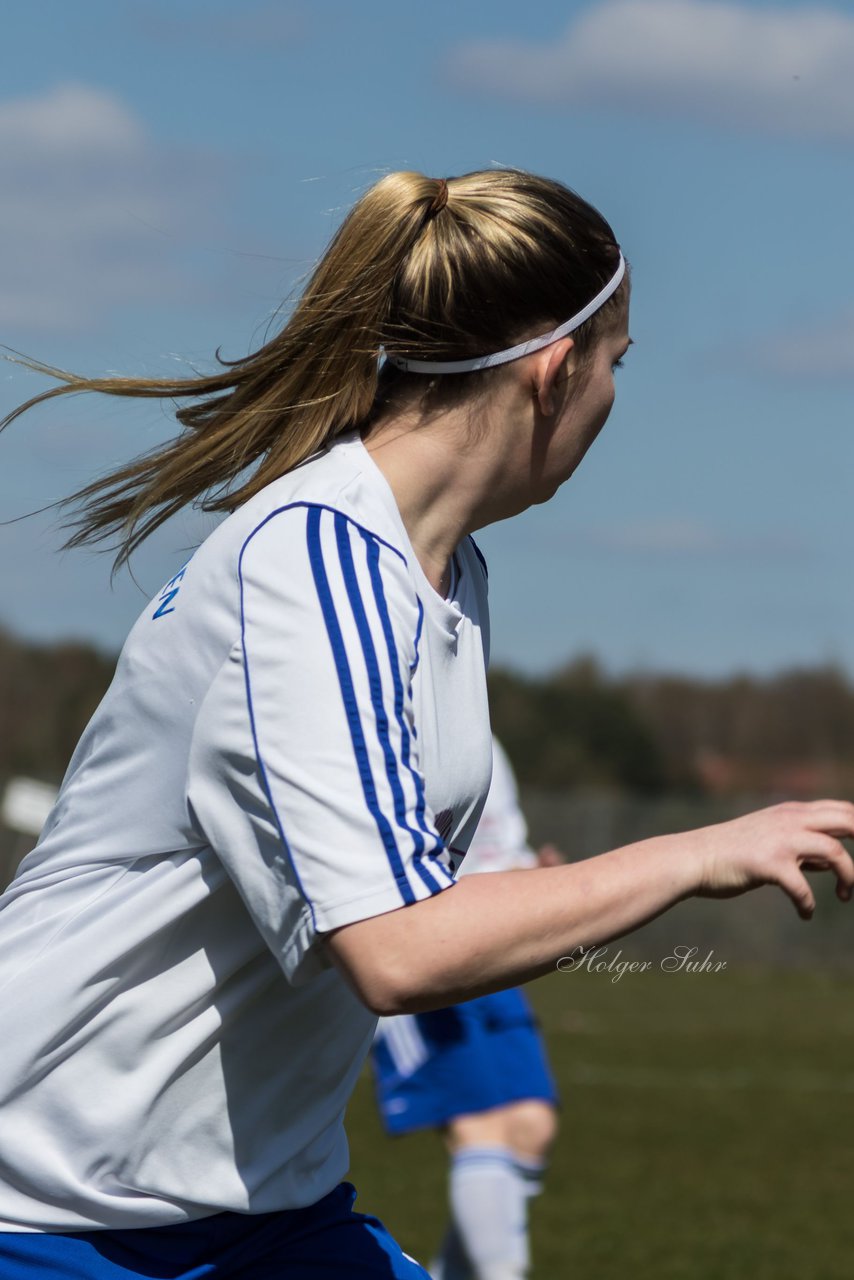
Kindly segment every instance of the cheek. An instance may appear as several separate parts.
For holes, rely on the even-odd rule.
[[[591,425],[595,435],[599,432],[605,424],[615,401],[616,392],[613,377],[610,373],[597,394],[595,404],[591,406]]]

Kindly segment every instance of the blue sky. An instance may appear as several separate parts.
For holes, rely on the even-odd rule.
[[[643,667],[714,675],[836,660],[854,674],[854,593],[851,585],[854,353],[854,9],[850,6],[696,0],[594,0],[588,3],[433,0],[429,6],[379,0],[260,3],[7,0],[4,10],[5,71],[0,102],[0,342],[53,363],[81,370],[161,373],[211,365],[214,348],[239,356],[261,340],[281,300],[313,262],[345,209],[371,181],[392,168],[417,168],[439,177],[493,164],[513,164],[558,177],[596,203],[613,224],[634,269],[632,337],[613,417],[578,473],[550,504],[480,535],[490,563],[495,659],[532,671],[549,670],[582,651],[594,651],[613,671]],[[55,514],[0,527],[1,624],[36,638],[83,636],[116,648],[141,607],[209,525],[191,512],[156,537],[112,587],[104,555],[61,552]],[[86,399],[52,405],[15,423],[0,441],[0,516],[6,520],[44,505],[170,434],[168,408]],[[0,411],[8,409],[44,384],[11,366],[2,372]]]

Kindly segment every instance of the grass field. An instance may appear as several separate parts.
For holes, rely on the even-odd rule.
[[[661,973],[656,962],[651,972],[627,974],[616,984],[602,973],[555,974],[529,988],[543,1023],[564,1100],[562,1128],[545,1194],[533,1207],[534,1277],[579,1277],[597,1280],[852,1280],[854,1263],[854,981],[839,974],[777,972]],[[426,1262],[441,1234],[445,1210],[445,1164],[438,1138],[429,1133],[391,1142],[383,1136],[374,1111],[370,1079],[363,1077],[349,1112],[353,1180],[360,1190],[357,1208],[380,1215],[412,1254]],[[628,942],[624,957],[638,958]]]

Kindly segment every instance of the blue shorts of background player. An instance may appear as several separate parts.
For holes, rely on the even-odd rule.
[[[374,1044],[372,1058],[379,1109],[387,1132],[395,1136],[430,1127],[443,1132],[451,1158],[449,1195],[451,1219],[431,1274],[437,1280],[477,1280],[494,1275],[525,1277],[529,1266],[527,1201],[541,1189],[547,1152],[556,1130],[557,1093],[535,1018],[526,997],[515,988],[433,1012],[382,1019]]]
[[[228,1213],[166,1227],[59,1234],[26,1232],[0,1233],[0,1276],[5,1280],[204,1280],[339,1280],[343,1277],[382,1280],[429,1280],[428,1273],[402,1250],[376,1218],[354,1212],[355,1189],[344,1182],[316,1204],[306,1208],[259,1215]]]
[[[522,1100],[539,1099],[556,1105],[557,1094],[541,1036],[527,998],[516,988],[427,1013],[383,1019],[374,1043],[372,1058],[378,1104],[385,1129],[394,1136],[425,1128],[441,1128],[457,1116],[479,1113]]]

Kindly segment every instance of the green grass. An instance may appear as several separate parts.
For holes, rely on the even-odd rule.
[[[534,1277],[582,1277],[591,1280],[847,1280],[854,1274],[854,1007],[851,979],[826,973],[661,974],[627,974],[615,985],[603,974],[557,974],[529,988],[543,1023],[564,1101],[561,1130],[544,1196],[533,1206]],[[357,1208],[379,1215],[414,1256],[428,1260],[441,1234],[445,1213],[446,1166],[440,1142],[432,1133],[389,1141],[378,1125],[368,1076],[364,1077],[349,1110],[353,1179],[360,1191]]]

